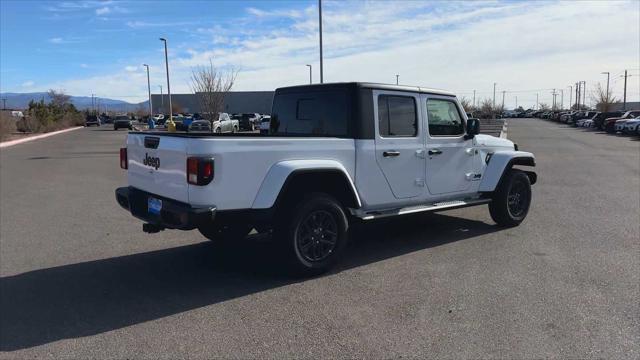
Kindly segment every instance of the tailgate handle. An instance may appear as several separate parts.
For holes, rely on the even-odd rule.
[[[158,137],[154,137],[146,136],[144,139],[144,144],[145,148],[150,148],[157,149],[160,141],[160,138]]]

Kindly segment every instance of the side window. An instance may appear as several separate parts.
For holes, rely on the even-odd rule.
[[[340,137],[349,135],[348,126],[349,119],[351,115],[350,111],[348,94],[342,88],[337,90],[315,91],[307,91],[299,93],[293,93],[277,94],[274,99],[270,127],[270,134],[298,136],[312,135],[319,136],[333,136]]]
[[[379,134],[383,137],[415,137],[417,134],[417,113],[415,100],[413,97],[389,95],[380,95],[378,98],[378,112]]]
[[[460,114],[455,102],[449,100],[435,99],[428,99],[427,103],[428,127],[430,136],[452,136],[464,134],[464,125]]]

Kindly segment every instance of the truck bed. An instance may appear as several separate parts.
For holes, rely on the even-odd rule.
[[[214,205],[220,210],[251,209],[265,178],[274,165],[287,160],[333,159],[342,163],[350,175],[355,175],[355,150],[354,139],[346,139],[326,137],[308,137],[274,136],[255,134],[223,134],[144,131],[129,132],[127,139],[128,163],[128,185],[150,193],[196,206]],[[186,166],[187,158],[193,156],[214,158],[214,177],[212,182],[205,186],[189,185],[186,180]],[[149,138],[156,138],[152,142]]]

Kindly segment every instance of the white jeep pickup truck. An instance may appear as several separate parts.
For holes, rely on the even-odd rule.
[[[531,186],[537,179],[535,172],[519,170],[515,166],[535,166],[534,155],[520,150],[509,140],[479,134],[479,120],[468,118],[453,93],[425,88],[367,83],[338,83],[277,88],[273,101],[270,128],[267,134],[239,134],[129,132],[125,147],[120,150],[120,166],[128,172],[128,186],[116,189],[117,203],[143,221],[143,231],[151,233],[168,228],[186,230],[197,229],[206,237],[215,241],[231,241],[243,238],[252,230],[272,233],[274,242],[282,246],[282,253],[295,270],[308,274],[315,274],[329,269],[339,258],[347,242],[350,223],[386,217],[488,204],[491,216],[499,226],[516,226],[526,217],[531,201]]]

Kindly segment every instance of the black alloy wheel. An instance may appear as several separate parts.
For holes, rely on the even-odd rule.
[[[526,217],[530,207],[532,195],[530,181],[528,175],[524,172],[513,168],[506,173],[494,193],[489,208],[492,219],[500,226],[510,227],[519,225]]]
[[[310,262],[316,262],[321,261],[330,256],[335,249],[338,239],[338,228],[337,221],[334,215],[324,210],[317,210],[308,214],[302,222],[298,226],[295,233],[296,246],[301,256],[306,260]]]

